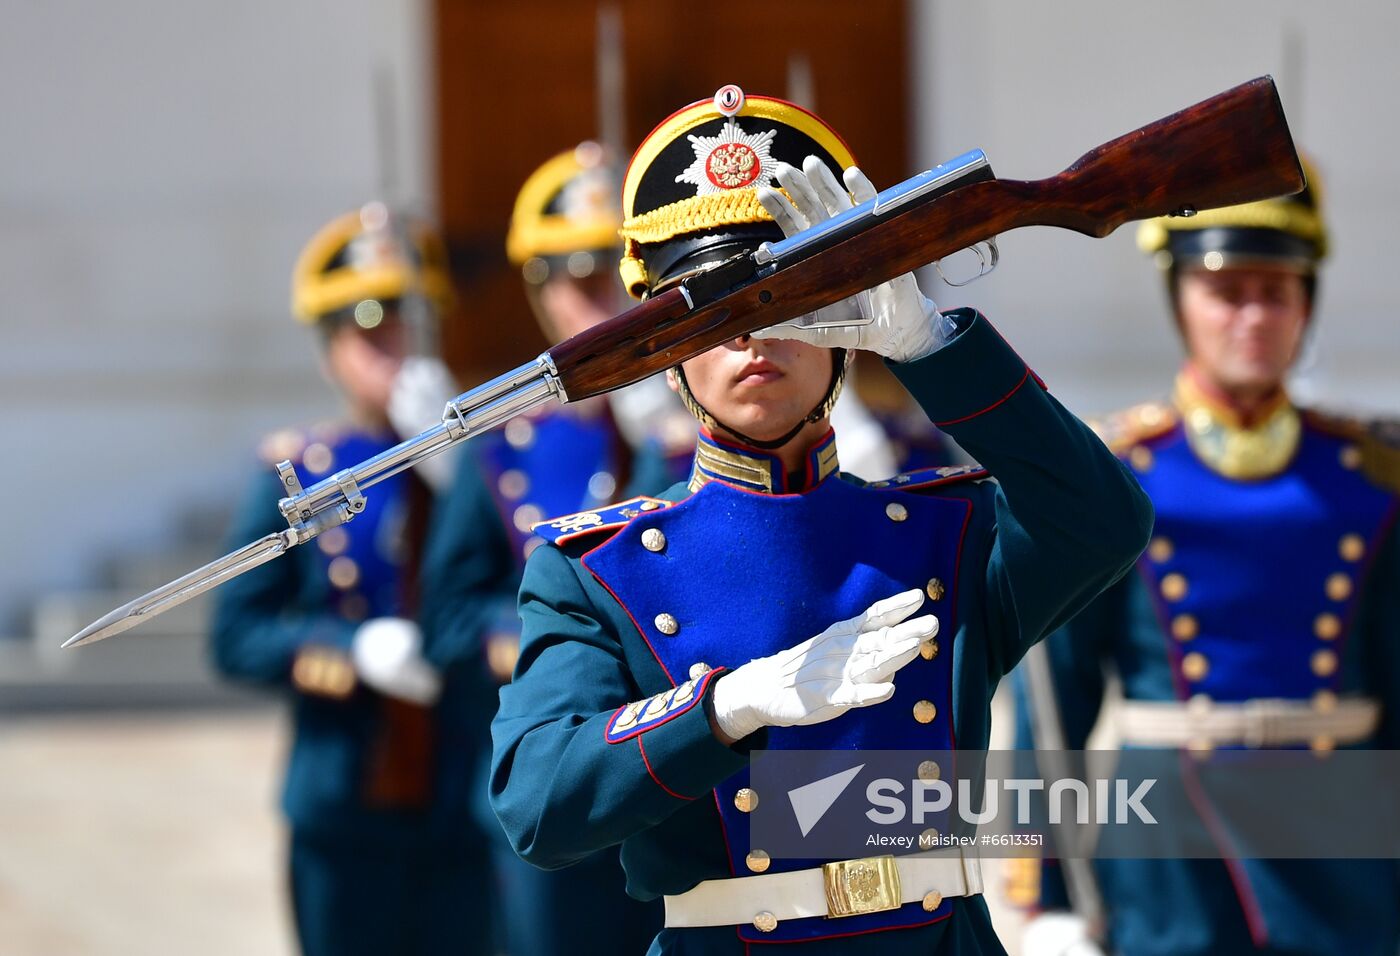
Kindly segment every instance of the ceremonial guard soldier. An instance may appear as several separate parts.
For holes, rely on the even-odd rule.
[[[740,337],[673,368],[670,381],[704,426],[689,481],[655,496],[555,519],[534,529],[547,542],[531,553],[520,592],[521,654],[493,725],[492,803],[517,852],[538,866],[561,867],[620,843],[630,893],[645,900],[665,896],[666,922],[652,953],[744,953],[755,942],[798,943],[804,952],[1003,952],[988,917],[975,858],[890,859],[860,872],[881,875],[861,898],[880,903],[862,914],[829,906],[819,862],[775,859],[750,843],[747,814],[762,800],[781,799],[748,787],[748,754],[759,748],[985,748],[991,693],[1025,650],[1127,570],[1147,543],[1152,512],[1135,481],[1083,424],[1065,411],[983,317],[969,309],[940,315],[908,275],[870,293],[863,327],[782,327]],[[654,294],[711,265],[874,195],[843,142],[822,120],[790,104],[728,88],[669,117],[642,142],[625,176],[622,277],[634,295]],[[928,415],[987,469],[936,470],[870,485],[842,474],[828,421],[852,347],[878,351]]]
[[[1298,195],[1144,223],[1138,241],[1160,264],[1187,357],[1170,400],[1134,406],[1101,422],[1101,435],[1137,476],[1157,509],[1154,536],[1138,567],[1044,644],[1049,663],[1044,684],[1018,678],[1022,747],[1043,739],[1048,712],[1066,749],[1082,749],[1100,711],[1108,665],[1117,670],[1125,700],[1115,716],[1124,747],[1179,748],[1199,758],[1181,763],[1188,778],[1218,749],[1375,747],[1394,750],[1400,741],[1400,549],[1394,530],[1400,479],[1400,450],[1376,425],[1297,406],[1284,385],[1308,335],[1326,243],[1317,181],[1309,169],[1309,187]],[[1237,860],[1217,835],[1221,859],[1107,859],[1096,862],[1110,951],[1131,956],[1266,953],[1394,956],[1400,943],[1400,883],[1393,860]],[[1029,860],[1013,884],[1044,911],[1028,925],[1025,956],[1096,953],[1083,918],[1069,914],[1063,867]]]
[[[452,476],[432,469],[406,472],[383,481],[352,523],[329,529],[311,545],[236,578],[219,591],[211,649],[216,668],[226,677],[289,691],[296,725],[282,803],[291,827],[290,884],[300,946],[307,955],[489,953],[491,908],[487,841],[471,814],[471,793],[490,715],[479,671],[451,671],[425,659],[415,614],[418,569],[432,495],[425,481],[440,487]],[[334,220],[314,237],[299,258],[293,278],[293,312],[320,334],[324,372],[345,398],[345,420],[334,424],[279,432],[263,442],[264,469],[230,531],[239,543],[287,528],[276,504],[285,493],[272,466],[285,458],[314,481],[380,453],[434,421],[457,389],[439,360],[412,353],[411,339],[436,343],[436,316],[450,300],[450,285],[439,241],[424,225],[394,216],[379,202]]]
[[[471,666],[490,673],[492,687],[509,681],[518,655],[520,628],[515,602],[526,557],[542,541],[530,529],[549,515],[606,506],[624,495],[664,490],[680,478],[694,453],[696,426],[662,382],[641,383],[612,396],[559,406],[518,418],[471,441],[453,493],[436,519],[425,564],[422,618],[429,659],[447,666]],[[616,169],[598,145],[588,141],[549,160],[526,180],[515,205],[506,247],[511,261],[521,268],[529,303],[550,343],[561,341],[619,313],[624,296],[616,271],[621,220]],[[486,798],[487,761],[483,757],[477,806],[491,832],[501,901],[499,935],[504,950],[514,956],[534,956],[643,953],[660,925],[660,907],[627,897],[616,847],[603,850],[562,871],[545,871],[522,862],[508,844]]]

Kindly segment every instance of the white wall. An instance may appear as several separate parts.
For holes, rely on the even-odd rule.
[[[999,177],[1035,179],[1057,172],[1091,147],[1262,73],[1276,77],[1295,140],[1320,165],[1335,254],[1322,273],[1315,360],[1294,387],[1297,394],[1357,408],[1400,410],[1400,324],[1395,321],[1393,239],[1400,220],[1400,178],[1394,174],[1400,134],[1395,121],[1400,65],[1392,47],[1400,29],[1400,6],[1373,0],[1337,6],[1299,0],[1180,1],[1153,4],[1076,0],[1047,3],[924,2],[918,4],[915,33],[917,152],[926,165],[978,146],[987,152]],[[1002,239],[1003,264],[996,274],[964,290],[940,289],[940,303],[970,302],[984,307],[1062,397],[1081,412],[1096,412],[1165,392],[1180,355],[1157,272],[1136,250],[1131,224],[1102,241],[1052,229],[1014,231]]]
[[[23,0],[6,5],[0,43],[0,435],[4,535],[0,535],[0,634],[12,626],[37,590],[86,584],[97,559],[124,541],[169,541],[174,527],[162,503],[187,511],[199,498],[242,494],[259,435],[276,426],[318,419],[335,408],[315,370],[313,339],[288,317],[288,277],[297,249],[324,221],[372,197],[381,188],[373,103],[376,71],[389,75],[398,101],[397,198],[421,201],[429,190],[422,5],[361,0],[129,0],[116,4],[58,0]]]

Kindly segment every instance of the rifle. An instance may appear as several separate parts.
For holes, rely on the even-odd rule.
[[[980,149],[918,175],[809,230],[724,261],[608,321],[568,339],[532,361],[448,402],[439,423],[377,456],[304,489],[289,460],[275,466],[287,496],[278,503],[289,529],[267,536],[111,612],[65,642],[64,647],[94,642],[125,630],[348,521],[365,508],[364,490],[427,458],[547,401],[573,402],[629,385],[736,337],[804,315],[1015,228],[1034,225],[1054,226],[1102,238],[1127,221],[1242,203],[1300,191],[1304,178],[1272,78],[1255,79],[1093,149],[1057,176],[1035,181],[997,180]]]

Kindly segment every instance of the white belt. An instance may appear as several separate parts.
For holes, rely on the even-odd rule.
[[[704,881],[683,894],[665,897],[665,927],[699,927],[751,923],[766,933],[784,919],[855,915],[894,909],[903,904],[922,901],[926,910],[936,910],[944,898],[974,895],[984,892],[979,858],[955,849],[900,856],[884,856],[828,863],[821,867],[787,872]]]
[[[1124,701],[1119,707],[1116,721],[1123,743],[1145,746],[1180,747],[1239,745],[1268,748],[1325,741],[1335,744],[1355,743],[1372,736],[1380,720],[1380,703],[1364,698],[1334,699],[1325,710],[1308,702],[1282,699],[1256,699],[1243,702],[1164,702]]]

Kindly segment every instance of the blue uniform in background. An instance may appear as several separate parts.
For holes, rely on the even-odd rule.
[[[698,447],[692,479],[660,496],[553,521],[538,530],[553,540],[532,553],[520,591],[521,656],[493,727],[492,802],[516,850],[540,866],[561,867],[620,843],[629,892],[641,899],[685,893],[704,881],[814,865],[749,856],[747,780],[749,748],[985,749],[994,687],[1026,649],[1128,569],[1146,541],[1152,512],[1137,485],[1087,428],[1059,405],[985,320],[966,310],[955,314],[961,333],[932,356],[892,368],[928,415],[1001,482],[988,482],[981,470],[953,469],[868,485],[840,474],[831,436],[810,451],[804,470],[788,476],[777,456],[707,438]],[[770,728],[730,748],[714,738],[704,704],[722,671],[797,643],[909,587],[926,591],[941,631],[898,676],[892,700],[808,727]],[[752,942],[794,943],[802,953],[1002,953],[981,898],[939,900],[929,896],[882,913],[662,931],[652,953],[745,953]],[[753,912],[764,910],[762,890],[753,889]]]
[[[542,542],[530,526],[552,515],[606,505],[622,495],[661,491],[677,479],[656,448],[634,453],[619,434],[604,403],[591,403],[583,409],[569,408],[514,419],[502,429],[473,438],[452,494],[435,521],[424,572],[423,622],[426,656],[440,668],[491,675],[490,706],[495,712],[495,684],[508,682],[517,659],[520,636],[517,595],[526,556]],[[642,953],[660,926],[660,908],[627,897],[616,850],[599,851],[563,871],[544,871],[522,861],[510,847],[486,799],[487,760],[482,756],[476,806],[483,825],[492,834],[494,862],[502,900],[500,938],[503,950],[515,956]]]
[[[1147,702],[1177,702],[1202,714],[1213,706],[1280,700],[1304,713],[1333,714],[1339,706],[1375,707],[1373,729],[1341,739],[1322,734],[1290,744],[1324,751],[1340,746],[1393,749],[1400,745],[1400,544],[1394,530],[1400,486],[1400,450],[1362,424],[1296,408],[1284,398],[1247,435],[1184,374],[1172,402],[1138,406],[1107,420],[1100,430],[1152,497],[1157,517],[1153,540],[1136,569],[1046,642],[1067,749],[1081,749],[1101,710],[1107,665],[1119,674],[1128,707]],[[1097,862],[1113,950],[1133,956],[1264,953],[1394,956],[1400,943],[1400,865],[1392,860],[1105,859]],[[1060,867],[1050,862],[1019,885],[1028,902],[1053,910],[1069,907]],[[1201,813],[1223,856],[1230,856],[1228,820],[1217,820],[1207,798]],[[1018,679],[1019,747],[1033,746],[1026,683]],[[1208,743],[1189,742],[1199,758],[1182,763],[1186,782],[1210,774]],[[1148,746],[1130,724],[1124,708],[1124,745]]]
[[[294,731],[282,802],[291,830],[291,888],[301,949],[310,956],[490,953],[492,884],[485,838],[472,813],[472,788],[491,712],[490,687],[476,670],[444,671],[442,697],[430,709],[387,698],[358,683],[349,653],[356,630],[369,617],[414,616],[414,541],[432,500],[415,475],[404,472],[375,486],[362,513],[275,561],[235,578],[218,591],[213,631],[212,660],[224,676],[287,692],[293,707]],[[370,434],[347,425],[312,431],[278,433],[264,444],[265,475],[255,482],[229,533],[230,542],[239,546],[287,526],[276,505],[284,493],[270,464],[289,457],[308,484],[396,445],[393,434]]]

